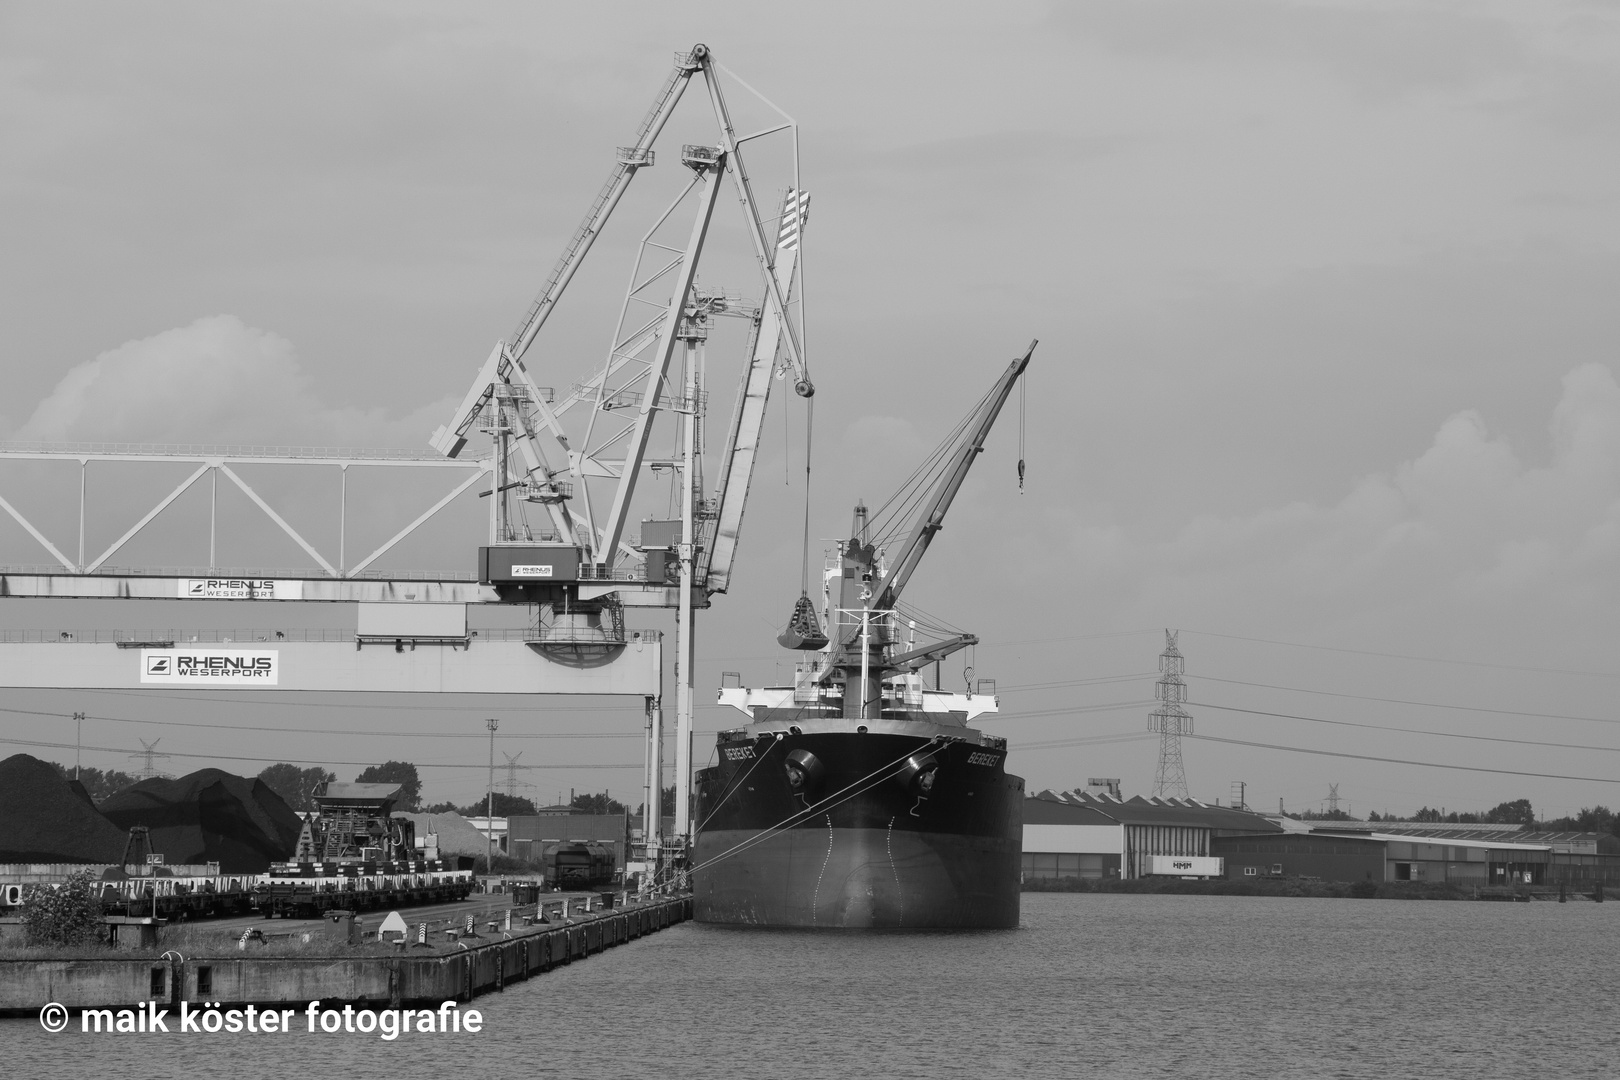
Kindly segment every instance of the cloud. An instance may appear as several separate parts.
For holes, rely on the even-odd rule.
[[[1620,595],[1620,567],[1614,542],[1620,538],[1620,387],[1609,368],[1591,363],[1568,373],[1549,426],[1553,451],[1545,465],[1528,464],[1507,440],[1491,434],[1483,417],[1469,409],[1442,422],[1424,454],[1364,478],[1337,502],[1298,501],[1243,515],[1199,515],[1161,543],[1133,541],[1118,527],[1065,522],[1071,565],[1090,568],[1090,587],[1135,617],[1203,617],[1210,626],[1274,618],[1299,627],[1346,621],[1397,628],[1395,612],[1419,612],[1445,623],[1477,616],[1505,630],[1502,620],[1593,616]]]
[[[448,400],[425,405],[404,416],[390,417],[384,410],[335,405],[322,396],[319,381],[302,367],[292,343],[272,332],[247,326],[234,315],[216,315],[143,339],[127,342],[69,370],[13,436],[26,441],[150,442],[352,446],[424,446],[429,433],[448,416],[455,403]]]

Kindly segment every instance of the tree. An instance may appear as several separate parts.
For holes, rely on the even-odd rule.
[[[326,783],[336,781],[336,774],[318,767],[302,768],[286,763],[278,763],[267,767],[258,774],[258,778],[286,802],[290,809],[299,813],[317,810],[312,795],[322,789]]]
[[[676,796],[676,787],[672,785],[661,789],[661,817],[671,817],[675,814]],[[645,812],[645,803],[638,805],[636,816],[641,817]]]
[[[99,883],[88,870],[67,876],[59,886],[31,885],[25,888],[21,913],[21,922],[26,944],[33,946],[78,946],[100,942],[103,931],[102,913],[99,898]]]
[[[459,808],[453,803],[449,801],[443,801],[438,803],[433,804],[423,807],[420,812],[428,814],[460,813]]]
[[[535,815],[537,811],[532,801],[524,797],[510,796],[496,791],[491,799],[487,796],[465,807],[456,810],[464,817],[484,817],[487,808],[492,805],[494,816]]]
[[[1511,802],[1504,802],[1487,812],[1484,816],[1486,822],[1497,824],[1515,824],[1525,827],[1534,827],[1535,820],[1530,800],[1522,798]]]
[[[1620,837],[1620,816],[1601,805],[1590,808],[1582,808],[1576,818],[1577,831],[1592,832],[1610,832]]]
[[[355,783],[376,783],[397,784],[401,786],[402,792],[397,808],[406,811],[415,811],[420,804],[421,782],[414,764],[390,760],[381,765],[369,767],[356,777]]]
[[[626,810],[625,805],[613,799],[606,793],[597,793],[593,794],[576,794],[570,805],[572,809],[586,813],[602,815],[611,814],[623,814]]]
[[[1540,829],[1548,831],[1585,832],[1590,833],[1611,833],[1620,837],[1620,816],[1606,807],[1600,805],[1595,807],[1583,808],[1576,815],[1546,820],[1538,824]]]
[[[134,776],[115,770],[102,771],[92,767],[81,767],[79,771],[78,779],[92,799],[98,803],[137,782]],[[73,779],[74,769],[52,762],[52,766],[67,780]]]

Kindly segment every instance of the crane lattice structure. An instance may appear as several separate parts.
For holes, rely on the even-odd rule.
[[[1181,735],[1193,733],[1193,719],[1182,706],[1187,699],[1186,687],[1183,681],[1184,659],[1177,646],[1178,632],[1166,629],[1166,648],[1160,657],[1161,676],[1157,682],[1155,695],[1160,704],[1149,716],[1148,731],[1161,734],[1159,755],[1153,790],[1153,796],[1185,798],[1189,796],[1181,749]]]
[[[142,765],[138,773],[138,780],[145,780],[168,775],[155,768],[155,759],[160,758],[168,759],[171,755],[164,753],[158,753],[155,748],[161,742],[161,738],[148,743],[143,739],[139,740],[143,747],[143,751],[127,755],[131,758],[141,759]]]
[[[691,830],[691,736],[695,706],[693,614],[732,587],[748,488],[759,463],[770,392],[779,379],[805,400],[815,394],[806,361],[802,244],[811,200],[801,181],[797,122],[719,65],[706,45],[679,52],[629,144],[617,146],[605,181],[512,335],[493,344],[455,413],[430,439],[431,451],[202,445],[0,443],[0,463],[37,462],[54,475],[53,508],[71,504],[69,469],[78,469],[78,528],[74,541],[47,535],[0,476],[0,508],[51,560],[13,564],[0,548],[0,598],[184,600],[170,608],[183,618],[211,600],[253,601],[279,613],[270,630],[65,628],[35,629],[0,640],[0,687],[126,689],[249,685],[280,690],[640,696],[649,714],[646,777],[663,776],[664,672],[663,632],[627,624],[625,609],[675,611],[675,769],[678,794],[671,851],[683,852]],[[579,378],[573,346],[540,334],[634,181],[662,209],[641,234],[607,353]],[[403,543],[444,510],[471,505],[487,497],[488,537],[455,573],[405,568]],[[133,523],[99,521],[87,508],[87,473],[114,464],[190,473]],[[257,543],[246,567],[222,550],[216,522],[220,493],[250,502],[301,552],[303,565],[270,569]],[[382,520],[349,514],[351,480],[376,476],[404,486],[409,475],[451,477],[453,484],[437,501]],[[208,520],[155,567],[134,542],[161,516],[170,525],[205,505]],[[335,517],[316,532],[304,513],[283,515],[273,504],[280,498],[306,499],[312,475],[333,487]],[[656,145],[689,87],[713,123],[675,125],[693,143]],[[299,623],[300,612],[336,602],[356,609],[354,634]],[[735,387],[728,421],[706,440],[711,377]],[[501,605],[530,611],[526,626],[476,628],[471,620]],[[749,296],[698,279],[704,273],[744,273]],[[643,826],[649,853],[662,850],[655,793]],[[675,496],[659,518],[651,476],[670,480]],[[770,176],[776,200],[756,195],[757,179]],[[742,220],[710,230],[732,204]]]

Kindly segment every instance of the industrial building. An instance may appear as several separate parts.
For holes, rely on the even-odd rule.
[[[1531,831],[1503,825],[1341,821],[1307,822],[1282,819],[1278,823],[1285,831],[1262,835],[1222,837],[1213,843],[1212,853],[1226,859],[1227,877],[1305,876],[1334,881],[1421,881],[1484,885],[1526,884],[1586,886],[1598,883],[1620,884],[1620,838],[1605,834]]]
[[[1135,879],[1153,874],[1153,856],[1174,856],[1202,859],[1219,855],[1214,841],[1233,835],[1250,835],[1281,832],[1281,826],[1254,812],[1205,804],[1192,799],[1124,798],[1114,788],[1100,791],[1042,792],[1025,799],[1024,816],[1023,879],[1073,877]],[[1200,877],[1205,866],[1196,868]]]
[[[631,848],[630,814],[624,813],[600,815],[574,813],[553,813],[534,815],[514,815],[506,818],[506,837],[510,855],[527,861],[537,861],[548,844],[566,842],[596,842],[612,848],[617,870],[623,870]]]

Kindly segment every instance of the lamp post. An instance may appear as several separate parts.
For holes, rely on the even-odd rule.
[[[499,724],[497,719],[491,718],[486,721],[490,734],[489,757],[489,776],[486,805],[486,822],[488,845],[486,860],[486,876],[493,876],[494,827],[493,822],[493,800],[494,736]]]

